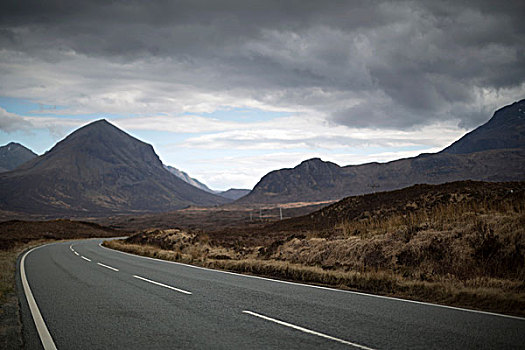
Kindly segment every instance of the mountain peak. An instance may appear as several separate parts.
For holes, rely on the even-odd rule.
[[[107,121],[103,119],[86,125],[70,134],[42,156],[26,163],[14,171],[2,174],[0,185],[0,208],[25,212],[72,213],[103,215],[113,212],[120,213],[175,210],[189,205],[212,205],[226,203],[224,198],[205,192],[168,173],[151,145],[138,140]]]
[[[308,159],[301,162],[296,168],[329,168],[338,167],[340,166],[336,164],[328,161],[323,161],[321,158],[317,157],[313,157],[315,158]]]
[[[7,145],[0,147],[0,172],[8,171],[12,170],[16,168],[20,165],[38,156],[32,151],[26,147],[18,143],[14,142],[7,143]]]
[[[497,149],[521,149],[525,148],[525,98],[504,107],[496,111],[491,119],[483,125],[468,133],[448,147],[443,150],[442,153],[457,154],[464,154]]]

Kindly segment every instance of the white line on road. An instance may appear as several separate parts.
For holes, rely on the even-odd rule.
[[[28,254],[39,247],[32,249],[25,253],[21,260],[20,265],[20,271],[23,288],[29,307],[41,341],[44,349],[47,350],[56,350],[56,347],[52,338],[43,319],[36,302],[34,298],[27,279],[25,271],[25,259]]]
[[[133,275],[133,277],[150,283],[157,285],[174,290],[179,292],[182,293],[190,295],[192,294],[191,292],[187,291],[171,286],[158,282],[147,279],[136,275]]]
[[[73,250],[72,245],[70,245],[69,248],[71,251],[74,251],[74,248]]]
[[[83,256],[81,256],[81,258],[89,262],[91,262],[91,260],[90,259]]]
[[[117,271],[120,271],[116,268],[100,263],[96,263],[99,265],[106,268],[111,270],[119,272]]]
[[[79,256],[79,253],[75,251],[74,252],[75,255]]]
[[[285,326],[291,328],[310,334],[348,345],[358,348],[366,350],[372,350],[374,349],[362,345],[334,337],[315,331],[299,326],[289,323],[276,319],[272,318],[246,310],[242,311],[242,312],[259,318]]]

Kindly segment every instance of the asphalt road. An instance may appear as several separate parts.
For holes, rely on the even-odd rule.
[[[339,348],[406,349],[525,348],[525,319],[515,318],[387,298],[277,281],[210,270],[135,256],[99,247],[100,240],[86,240],[44,246],[27,253],[24,263],[28,284],[50,335],[57,349],[153,349],[157,348],[240,349],[298,349]],[[42,348],[18,273],[18,288],[21,298],[24,341],[28,349]]]

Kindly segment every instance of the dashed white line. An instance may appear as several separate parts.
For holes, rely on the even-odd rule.
[[[310,334],[325,338],[334,341],[361,349],[368,350],[374,350],[366,346],[355,343],[324,334],[319,332],[315,331],[283,321],[265,316],[257,313],[246,310],[242,311],[242,312],[256,317],[288,327],[297,330]]]
[[[75,251],[74,252],[75,255],[79,256],[79,253]]]
[[[119,270],[119,269],[103,264],[99,262],[97,264],[108,269],[118,272]]]
[[[81,256],[81,258],[89,262],[91,262],[91,260],[90,259],[83,256]]]
[[[174,290],[178,292],[190,295],[192,294],[191,292],[187,291],[171,286],[158,282],[150,280],[140,276],[134,275],[133,276],[133,277],[150,283],[164,287],[170,289]]]

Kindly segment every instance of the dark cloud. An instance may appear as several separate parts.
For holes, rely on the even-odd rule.
[[[6,51],[26,54],[36,63],[40,60],[58,64],[71,59],[71,52],[124,68],[103,72],[97,81],[110,85],[112,79],[139,81],[145,89],[157,95],[157,84],[181,83],[201,91],[225,93],[275,106],[325,114],[330,121],[346,125],[404,128],[457,118],[463,126],[472,127],[488,119],[485,113],[525,95],[525,6],[523,1],[496,2],[492,1],[299,1],[36,1],[3,1],[0,6],[0,45]],[[70,75],[78,70],[79,81],[93,74],[85,65],[70,68]],[[154,69],[141,64],[156,59]],[[93,82],[83,82],[95,91],[97,87]],[[157,96],[143,96],[142,101],[152,100]],[[82,94],[90,94],[85,86]]]

